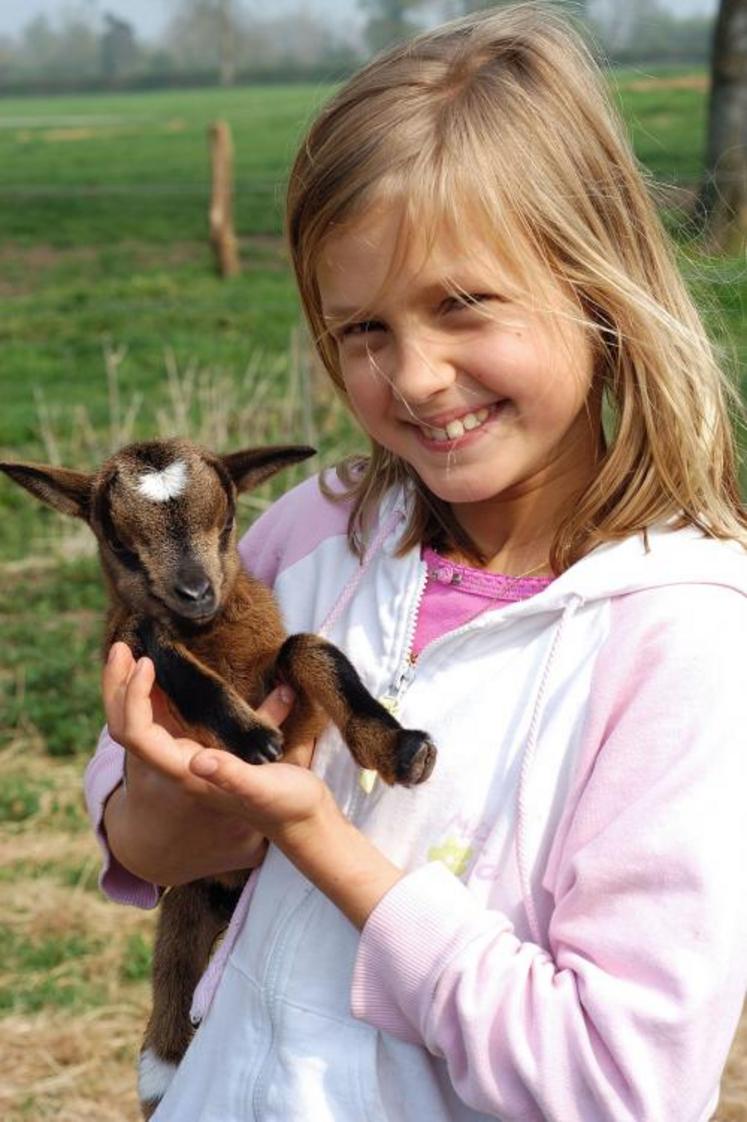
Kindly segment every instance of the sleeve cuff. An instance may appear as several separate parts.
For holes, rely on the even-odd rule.
[[[433,862],[418,869],[399,880],[374,909],[362,931],[355,963],[351,991],[351,1009],[354,1016],[409,1042],[425,1045],[425,1031],[436,997],[437,986],[444,969],[461,948],[488,927],[495,931],[498,913],[486,911],[474,898],[466,887],[441,862]],[[505,918],[505,932],[512,933],[511,923]]]
[[[161,891],[158,887],[133,875],[120,864],[110,850],[103,823],[103,817],[106,801],[123,779],[124,767],[124,749],[111,738],[106,727],[100,737],[96,752],[87,767],[85,777],[85,796],[89,816],[102,856],[102,864],[99,876],[99,885],[103,892],[115,902],[147,909],[155,908],[160,899]]]

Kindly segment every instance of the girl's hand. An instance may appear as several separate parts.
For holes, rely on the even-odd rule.
[[[343,816],[326,785],[308,769],[311,749],[299,750],[294,763],[247,764],[225,751],[207,750],[188,737],[176,734],[155,720],[152,694],[155,678],[152,661],[144,657],[135,665],[127,648],[115,653],[103,677],[111,734],[128,749],[128,790],[121,795],[123,824],[118,823],[116,802],[110,818],[104,817],[108,831],[119,829],[117,842],[109,833],[112,849],[126,867],[154,883],[178,884],[203,876],[260,863],[264,853],[265,837],[276,843],[301,872],[332,900],[355,926],[362,928],[375,905],[404,874]],[[280,724],[292,704],[274,692],[261,707],[266,716]],[[132,775],[140,777],[142,792],[134,797]],[[165,870],[161,875],[152,875],[156,868]],[[159,847],[168,845],[165,856]]]
[[[104,702],[110,734],[127,749],[126,786],[118,787],[106,803],[104,824],[113,854],[128,870],[155,884],[176,885],[206,876],[255,866],[261,862],[266,848],[265,831],[247,815],[245,803],[199,776],[191,768],[191,761],[203,752],[202,746],[192,739],[163,694],[155,686],[152,662],[146,659],[136,665],[128,646],[115,643],[103,675]],[[292,705],[292,695],[283,687],[272,692],[257,711],[277,725],[285,719]],[[307,773],[314,745],[296,748],[282,765],[265,765],[261,768],[240,764],[251,772],[279,766],[294,776]]]

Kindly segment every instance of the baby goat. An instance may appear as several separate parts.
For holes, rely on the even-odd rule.
[[[386,783],[410,785],[425,781],[434,766],[436,750],[424,732],[406,730],[367,692],[350,662],[337,648],[313,634],[285,636],[279,610],[268,588],[242,570],[236,545],[235,514],[237,494],[258,485],[284,466],[306,459],[314,449],[293,446],[250,449],[219,457],[183,439],[133,444],[113,455],[94,475],[33,463],[0,463],[8,476],[51,507],[87,521],[96,537],[109,595],[105,653],[116,640],[127,642],[136,657],[147,655],[153,660],[159,685],[201,742],[225,748],[252,764],[278,760],[286,748],[314,739],[331,718],[361,768],[376,770]],[[154,1076],[175,1070],[192,1036],[189,1012],[192,995],[220,932],[226,927],[247,873],[234,873],[173,888],[162,899],[154,954],[153,1003],[141,1054],[141,1100],[144,1117],[149,1118],[166,1090],[167,1078],[154,1087]],[[288,682],[297,699],[281,733],[252,710],[278,681]]]

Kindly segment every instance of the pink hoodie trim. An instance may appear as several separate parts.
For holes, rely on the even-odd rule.
[[[245,569],[270,587],[274,587],[279,574],[307,556],[328,538],[347,535],[349,505],[342,501],[334,502],[320,492],[318,476],[313,476],[278,499],[271,508],[257,519],[239,543],[239,552]],[[342,485],[336,475],[328,474],[327,481],[333,490],[342,492]]]
[[[95,754],[87,766],[85,776],[85,796],[89,817],[102,854],[102,865],[99,876],[99,886],[114,901],[147,909],[155,908],[160,898],[161,889],[135,876],[123,867],[111,853],[103,824],[103,817],[106,801],[123,779],[124,749],[109,736],[108,729],[103,728]]]

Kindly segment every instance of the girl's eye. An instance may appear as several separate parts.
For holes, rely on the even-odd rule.
[[[365,335],[376,331],[380,331],[385,329],[384,325],[379,321],[373,320],[365,320],[358,322],[345,325],[338,333],[338,340],[342,341],[346,338]]]
[[[462,310],[476,306],[497,298],[494,294],[486,293],[462,293],[448,297],[444,302],[443,306],[445,311]]]

